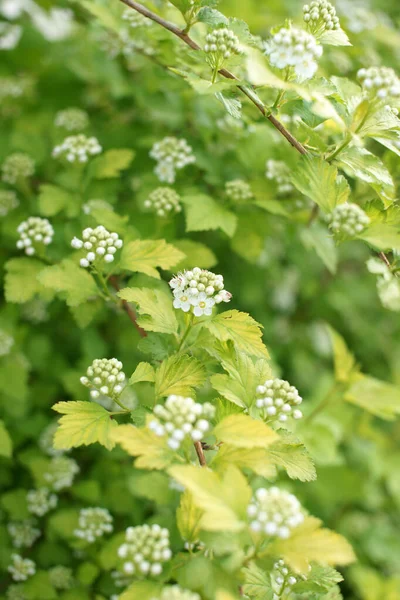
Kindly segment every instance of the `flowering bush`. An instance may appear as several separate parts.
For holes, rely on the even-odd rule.
[[[390,600],[400,599],[398,517],[400,502],[398,463],[399,413],[400,216],[397,186],[400,174],[400,111],[398,6],[394,0],[385,3],[315,0],[307,4],[221,0],[124,1],[86,0],[76,3],[23,0],[0,0],[0,113],[2,136],[0,151],[0,213],[3,303],[0,308],[0,477],[1,597],[8,600]]]

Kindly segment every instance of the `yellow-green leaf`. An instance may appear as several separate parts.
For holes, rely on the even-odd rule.
[[[128,302],[135,302],[138,306],[138,312],[140,316],[137,320],[138,324],[147,331],[154,331],[162,333],[171,334],[177,333],[178,328],[178,324],[173,307],[170,295],[163,291],[158,289],[142,288],[123,288],[118,294],[120,297]]]
[[[362,375],[356,379],[347,391],[345,395],[345,400],[360,407],[377,416],[383,419],[390,420],[394,420],[400,413],[400,387],[380,380],[373,377]]]
[[[112,149],[107,151],[92,161],[90,166],[91,174],[98,179],[111,178],[118,177],[121,171],[127,169],[135,156],[135,152],[130,149]]]
[[[237,447],[244,448],[265,448],[278,439],[278,434],[267,425],[260,420],[256,420],[249,416],[244,414],[234,414],[224,418],[214,429],[213,433],[217,439]]]
[[[41,284],[54,291],[64,293],[68,306],[74,307],[86,301],[90,298],[98,295],[98,289],[94,279],[86,270],[80,267],[71,260],[67,259],[56,265],[47,267],[39,273],[38,278]]]
[[[0,456],[10,458],[12,454],[12,441],[3,421],[0,419]]]
[[[53,406],[53,410],[63,415],[59,421],[59,426],[54,437],[54,447],[58,449],[67,449],[84,445],[88,445],[97,442],[101,444],[110,450],[114,447],[115,443],[112,437],[112,433],[117,427],[117,423],[103,407],[96,403],[88,402],[78,401],[76,402],[59,402]]]
[[[177,510],[176,516],[177,524],[181,537],[186,542],[193,543],[199,540],[200,526],[200,522],[203,512],[195,503],[192,494],[186,490],[182,495],[180,500],[180,504]]]
[[[224,472],[231,464],[241,469],[248,469],[261,476],[266,478],[270,478],[276,476],[276,468],[265,448],[244,448],[224,443],[215,455],[211,464],[218,472]]]
[[[163,240],[134,240],[125,245],[122,251],[120,263],[120,268],[136,272],[142,272],[149,276],[160,279],[160,275],[156,269],[156,267],[164,269],[169,269],[179,263],[185,258],[185,254],[172,245]]]
[[[113,441],[121,445],[124,450],[129,454],[133,456],[138,457],[135,463],[136,468],[141,469],[164,469],[174,462],[174,453],[166,444],[165,438],[156,436],[152,431],[147,428],[138,428],[131,425],[120,425],[117,429],[113,431]]]
[[[331,165],[321,158],[307,156],[302,157],[297,168],[292,175],[292,182],[299,191],[310,198],[324,210],[328,212],[332,211],[338,202],[339,196],[343,202],[342,196],[344,184],[348,189],[342,177],[338,176],[337,168]]]
[[[302,443],[295,439],[288,439],[280,440],[268,448],[268,458],[277,466],[284,468],[290,478],[302,481],[311,481],[316,479],[316,471],[315,466],[310,454]]]
[[[182,198],[182,202],[185,204],[186,224],[187,231],[200,231],[222,229],[228,236],[232,237],[236,229],[237,219],[236,215],[232,212],[219,204],[211,197],[204,194],[199,194],[194,196],[187,196]]]
[[[140,382],[155,382],[155,372],[154,367],[150,364],[146,362],[140,362],[137,366],[134,372],[130,378],[130,384],[134,384]]]
[[[328,330],[331,337],[334,355],[335,371],[335,376],[338,382],[347,382],[351,375],[356,369],[356,363],[355,358],[351,353],[342,337],[332,328],[328,326]]]
[[[18,303],[24,303],[29,301],[37,294],[47,294],[50,298],[52,293],[43,286],[37,277],[45,268],[41,261],[30,258],[21,257],[9,260],[5,266],[6,271],[4,288],[7,302]]]
[[[183,395],[184,396],[193,394],[193,388],[197,387],[203,384],[207,377],[205,369],[199,361],[194,357],[186,355],[174,355],[164,360],[156,372],[155,379],[155,392],[157,397],[167,396],[171,394]]]
[[[209,321],[205,321],[203,325],[211,332],[213,336],[222,341],[232,340],[237,350],[256,357],[265,358],[269,357],[268,352],[262,341],[261,325],[256,322],[249,314],[235,310],[229,310],[218,315]]]

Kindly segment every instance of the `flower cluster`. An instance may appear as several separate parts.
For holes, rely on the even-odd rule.
[[[180,202],[180,196],[172,188],[164,187],[158,187],[150,193],[144,204],[145,208],[153,210],[160,217],[164,217],[172,212],[179,213],[182,209]]]
[[[203,315],[211,315],[213,306],[222,302],[229,302],[232,295],[224,289],[223,275],[216,275],[209,271],[196,267],[191,270],[186,270],[171,279],[169,284],[173,291],[174,297],[173,306],[186,312],[192,311],[195,316],[199,317]]]
[[[240,179],[237,179],[226,182],[225,187],[225,194],[231,201],[236,202],[243,202],[249,200],[253,197],[253,193],[251,187],[249,183]]]
[[[89,120],[88,115],[85,111],[79,108],[72,107],[67,109],[60,111],[56,114],[54,123],[56,127],[64,129],[70,132],[78,132],[83,130],[87,128],[89,124]]]
[[[307,4],[303,6],[303,18],[307,25],[309,31],[314,35],[321,35],[326,30],[334,30],[340,29],[340,21],[336,14],[336,10],[332,4],[326,0],[314,0],[308,6]]]
[[[47,470],[44,474],[44,478],[51,488],[57,491],[61,490],[65,488],[71,487],[75,476],[80,470],[75,460],[64,456],[56,456],[51,459],[50,464]]]
[[[188,436],[194,441],[200,441],[211,426],[208,420],[212,419],[215,413],[215,408],[209,403],[201,404],[196,402],[191,398],[174,395],[170,395],[167,399],[164,405],[159,404],[155,406],[153,411],[155,418],[149,422],[149,428],[158,436],[167,436],[167,442],[169,447],[175,450],[179,449],[184,438]]]
[[[384,67],[372,67],[368,68],[362,68],[357,73],[357,77],[361,83],[363,88],[369,96],[381,99],[395,98],[399,98],[400,94],[400,80],[392,68]]]
[[[282,27],[265,46],[265,52],[269,57],[271,65],[280,69],[293,68],[294,73],[299,80],[305,80],[311,78],[315,73],[318,66],[316,60],[321,57],[323,50],[321,46],[313,35],[303,30],[294,27],[288,28]]]
[[[31,256],[44,250],[44,246],[49,245],[52,241],[54,230],[48,219],[37,217],[30,217],[25,221],[21,222],[17,229],[20,237],[16,244],[17,248],[24,249],[26,255]]]
[[[9,534],[12,539],[12,543],[15,547],[19,548],[26,547],[31,547],[35,542],[41,534],[41,531],[35,527],[35,521],[30,519],[18,522],[12,522],[8,524],[7,529]]]
[[[7,569],[11,575],[14,581],[25,581],[31,576],[35,574],[36,570],[36,566],[34,562],[29,559],[25,559],[18,554],[12,554],[11,557],[12,563]]]
[[[329,217],[329,225],[332,231],[337,234],[340,234],[346,237],[353,237],[363,232],[370,222],[368,215],[357,204],[351,203],[343,203],[336,206]]]
[[[377,281],[376,281],[379,298],[382,304],[386,309],[398,312],[400,311],[400,280],[396,273],[391,270],[384,262],[377,258],[370,258],[367,262],[367,267],[369,271],[377,276]]]
[[[24,590],[24,585],[22,584],[12,584],[7,588],[6,592],[6,596],[7,600],[28,600]]]
[[[130,27],[135,29],[141,27],[148,27],[152,25],[152,21],[136,11],[130,9],[126,9],[123,13],[122,18],[127,21]]]
[[[218,71],[224,63],[227,60],[234,54],[238,54],[241,52],[239,40],[232,30],[225,28],[218,28],[207,34],[204,49],[207,56],[207,60],[214,71]]]
[[[98,141],[95,137],[88,137],[82,133],[74,136],[69,136],[62,141],[64,142],[54,147],[52,154],[55,158],[65,156],[66,160],[72,163],[77,162],[82,163],[86,163],[90,157],[101,153],[102,148]]]
[[[100,225],[94,229],[86,228],[82,233],[82,240],[75,236],[71,242],[71,246],[76,249],[83,249],[88,250],[86,257],[80,260],[81,267],[86,268],[96,263],[96,266],[104,260],[107,264],[114,261],[114,254],[123,246],[123,242],[115,232],[110,233],[104,226]]]
[[[295,419],[300,419],[303,413],[297,409],[292,409],[302,403],[302,399],[295,387],[290,385],[287,381],[280,379],[272,379],[266,381],[263,385],[259,385],[256,390],[257,394],[256,406],[262,410],[264,417],[269,420],[276,419],[282,422],[287,421],[290,415]]]
[[[87,375],[80,378],[81,383],[87,387],[91,388],[90,394],[93,399],[99,398],[100,394],[111,397],[117,397],[121,394],[126,377],[123,370],[123,363],[115,358],[109,359],[95,359],[92,364],[87,370]]]
[[[150,152],[150,157],[157,161],[157,165],[154,171],[160,181],[166,182],[171,184],[175,182],[176,170],[182,169],[186,166],[195,162],[196,160],[191,147],[184,138],[180,139],[174,137],[166,137],[154,144]]]
[[[151,600],[201,600],[199,594],[183,589],[178,585],[174,585],[172,586],[164,587],[162,591],[161,596],[157,599],[155,598]]]
[[[15,192],[10,190],[0,190],[0,217],[5,217],[8,213],[14,209],[19,206],[19,201]]]
[[[0,100],[20,98],[26,94],[32,86],[32,80],[28,77],[0,77]]]
[[[0,356],[4,356],[8,354],[9,354],[10,351],[14,344],[14,338],[4,331],[0,329]]]
[[[279,600],[282,596],[284,590],[286,595],[290,592],[290,588],[297,583],[297,579],[292,573],[286,565],[284,561],[281,559],[273,565],[273,569],[271,573],[271,581],[272,587],[274,591],[274,596],[273,600]]]
[[[7,183],[11,184],[15,184],[24,179],[33,175],[35,171],[35,164],[32,158],[26,154],[22,153],[13,153],[7,157],[2,166],[2,180]]]
[[[274,180],[277,184],[277,190],[278,194],[283,195],[291,193],[293,191],[293,187],[290,181],[290,174],[289,169],[286,164],[282,161],[272,160],[274,159],[269,159],[266,163],[266,170],[265,174],[267,179]]]
[[[162,564],[170,559],[172,555],[170,548],[169,535],[169,531],[156,524],[150,526],[146,525],[135,527],[129,527],[126,531],[126,541],[118,548],[118,556],[123,560],[122,569],[123,575],[131,576],[136,574],[140,576],[147,575],[158,576],[162,571]]]
[[[57,506],[58,500],[57,496],[50,491],[46,488],[39,488],[41,489],[32,490],[28,491],[27,496],[27,507],[29,512],[37,516],[43,516],[51,510]]]
[[[262,488],[257,489],[248,507],[247,512],[250,522],[250,527],[253,532],[265,534],[269,536],[274,536],[284,539],[288,538],[291,534],[291,530],[300,525],[304,520],[304,515],[301,505],[295,496],[274,486],[268,489]]]
[[[113,518],[107,509],[96,507],[92,508],[85,508],[80,510],[78,524],[78,528],[74,530],[74,535],[79,538],[91,543],[102,537],[106,533],[111,533],[113,530]]]
[[[49,570],[49,579],[52,586],[57,589],[62,590],[67,590],[74,586],[74,579],[72,569],[61,565],[57,565]]]
[[[44,453],[50,456],[58,456],[62,455],[65,451],[61,449],[54,448],[54,437],[55,433],[58,428],[58,424],[56,420],[47,426],[41,433],[38,442],[39,446]]]

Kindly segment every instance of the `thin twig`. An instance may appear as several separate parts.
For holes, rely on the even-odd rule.
[[[202,445],[201,441],[197,441],[193,443],[198,457],[199,462],[202,467],[206,467],[208,465],[207,464]]]
[[[146,331],[142,328],[140,326],[137,322],[137,316],[134,310],[126,300],[122,300],[122,306],[125,311],[141,337],[147,337]],[[115,276],[111,276],[109,280],[112,286],[118,291],[121,291],[117,280]]]
[[[267,118],[272,124],[299,153],[304,155],[308,152],[299,141],[284,127],[282,123],[271,114],[269,114],[265,106],[252,88],[242,85],[237,85],[238,89],[256,106],[263,116]],[[197,51],[202,48],[184,31],[172,23],[168,22],[139,3],[134,0],[119,0],[139,13],[162,26],[164,28],[172,33],[179,38],[191,48]],[[228,79],[240,81],[235,75],[226,69],[219,69],[219,74]]]
[[[378,255],[380,259],[384,262],[389,269],[391,268],[391,266],[390,262],[387,257],[385,253],[383,252],[379,252]]]

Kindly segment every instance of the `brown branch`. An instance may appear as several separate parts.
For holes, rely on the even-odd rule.
[[[263,116],[267,118],[272,124],[299,153],[304,155],[308,152],[299,141],[285,128],[281,122],[268,112],[265,106],[252,88],[242,85],[237,85],[238,89],[256,106]],[[172,23],[168,22],[139,3],[134,0],[119,0],[139,13],[160,25],[164,28],[172,33],[179,38],[191,48],[197,51],[202,49],[188,34]],[[234,74],[225,69],[220,69],[219,74],[228,79],[239,80]]]
[[[384,262],[389,269],[391,268],[391,265],[385,253],[383,252],[379,252],[378,255],[380,259]]]
[[[198,457],[199,462],[202,467],[206,467],[207,465],[206,459],[204,453],[202,443],[199,441],[197,441],[193,443]]]
[[[137,316],[134,310],[126,300],[122,300],[122,306],[125,311],[141,337],[147,337],[147,333],[137,322]],[[121,289],[115,276],[111,276],[109,280],[111,284],[117,292]]]

